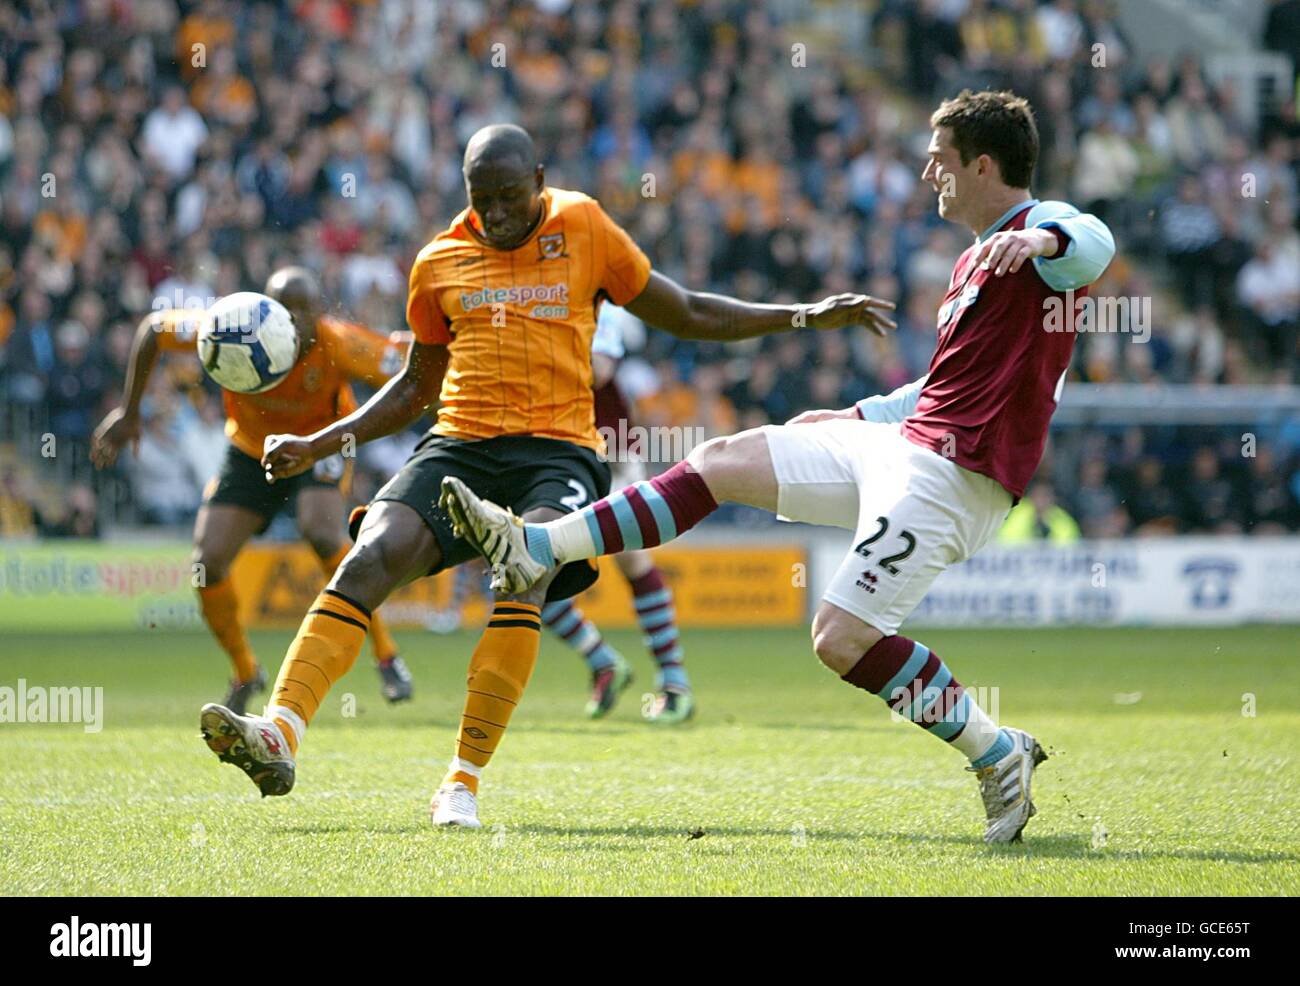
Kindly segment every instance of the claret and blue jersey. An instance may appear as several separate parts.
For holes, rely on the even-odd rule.
[[[945,456],[963,467],[995,479],[1016,497],[1022,496],[1042,456],[1048,428],[1073,351],[1074,331],[1046,331],[1046,313],[1068,301],[1068,313],[1108,265],[1116,249],[1109,229],[1093,215],[1083,214],[1066,202],[1027,200],[1011,208],[976,239],[957,261],[937,318],[937,344],[926,376],[887,395],[858,402],[859,413],[869,421],[902,421],[902,433],[911,441]],[[1035,228],[1056,230],[1063,247],[1053,258],[1040,258],[1000,277],[973,263],[979,245],[996,232]]]

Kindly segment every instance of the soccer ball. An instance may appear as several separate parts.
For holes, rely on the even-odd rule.
[[[292,316],[279,302],[256,292],[238,292],[222,298],[206,311],[197,337],[197,351],[204,370],[222,389],[245,394],[259,393],[275,387],[293,367],[297,357],[298,339]]]

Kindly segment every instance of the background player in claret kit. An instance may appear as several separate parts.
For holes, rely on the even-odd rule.
[[[884,399],[841,410],[810,412],[783,426],[767,426],[705,443],[673,469],[554,522],[526,525],[450,478],[443,486],[448,509],[494,564],[494,585],[516,593],[558,565],[669,540],[693,526],[726,500],[761,507],[791,519],[854,529],[855,546],[834,576],[813,621],[814,652],[825,665],[966,754],[979,779],[987,817],[986,841],[1016,840],[1032,813],[1031,772],[1045,756],[1037,740],[1022,730],[999,727],[960,686],[939,656],[897,632],[941,570],[974,554],[992,538],[1037,467],[1074,344],[1074,308],[1068,302],[1102,274],[1115,250],[1106,225],[1062,202],[1037,202],[1028,192],[1039,146],[1029,103],[1007,92],[964,92],[935,110],[924,178],[936,189],[940,215],[971,230],[976,240],[958,259],[938,315],[938,341],[926,377]],[[1048,323],[1048,313],[1064,306],[1066,325]]]
[[[686,672],[671,590],[647,551],[627,550],[613,559],[632,590],[634,609],[647,646],[657,666],[654,701],[642,712],[647,721],[665,724],[683,723],[695,714],[695,701]],[[543,622],[583,656],[592,674],[592,692],[586,708],[587,716],[598,719],[612,709],[620,693],[632,682],[632,672],[625,658],[605,641],[601,632],[570,599],[549,602],[542,611]],[[624,355],[621,321],[628,317],[622,309],[607,302],[600,306],[592,351],[596,431],[605,436],[627,434],[630,411],[615,378],[618,362]],[[611,489],[621,489],[646,477],[645,465],[634,449],[611,447],[605,452],[611,467]]]
[[[231,661],[235,673],[224,706],[242,713],[252,695],[265,689],[266,677],[252,650],[239,618],[237,590],[229,576],[234,559],[251,536],[266,529],[277,513],[292,501],[299,530],[316,555],[328,578],[345,555],[346,511],[343,492],[350,466],[338,455],[320,461],[311,472],[271,484],[259,463],[266,435],[288,428],[317,428],[352,411],[357,406],[348,381],[355,380],[380,387],[400,366],[401,350],[391,341],[359,325],[324,314],[315,278],[303,268],[287,267],[273,272],[264,292],[288,308],[299,335],[299,353],[293,369],[274,387],[257,395],[223,391],[229,443],[219,474],[208,485],[194,527],[194,560],[204,577],[197,590],[203,619]],[[112,463],[123,446],[139,438],[141,422],[140,407],[152,371],[161,352],[194,352],[202,312],[185,309],[157,311],[142,320],[136,332],[121,406],[108,414],[94,434],[91,458],[101,468]],[[370,635],[384,695],[391,703],[411,698],[411,678],[383,621],[377,618],[370,623]]]
[[[723,296],[688,291],[652,270],[646,256],[591,197],[547,186],[530,136],[515,125],[495,125],[476,132],[464,153],[464,175],[469,206],[419,253],[410,273],[407,319],[415,337],[404,369],[359,411],[310,435],[272,435],[262,461],[276,478],[297,475],[338,450],[347,434],[360,443],[391,433],[415,420],[442,390],[437,423],[356,524],[356,543],[306,617],[283,665],[265,716],[239,716],[217,705],[203,708],[200,723],[209,748],[250,775],[264,795],[287,794],[294,784],[298,743],[328,690],[353,664],[373,610],[400,584],[467,561],[476,549],[457,536],[436,503],[443,480],[451,475],[535,521],[558,517],[608,492],[609,476],[594,423],[591,360],[596,305],[606,297],[651,324],[683,337],[729,341],[806,326],[825,329],[861,324],[881,333],[894,325],[886,314],[893,304],[860,295],[835,295],[810,308],[746,303]],[[432,822],[478,827],[476,789],[537,661],[543,603],[569,597],[595,581],[595,563],[580,559],[515,596],[499,597],[469,665],[467,695],[454,759],[431,804]]]

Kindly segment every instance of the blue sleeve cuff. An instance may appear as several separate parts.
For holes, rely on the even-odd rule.
[[[879,423],[901,423],[914,412],[923,386],[927,378],[923,377],[904,385],[886,395],[877,395],[858,401],[855,406],[863,420]]]
[[[1110,230],[1095,216],[1079,213],[1075,207],[1065,202],[1042,202],[1034,206],[1026,218],[1025,227],[1053,229],[1068,239],[1068,244],[1064,252],[1050,258],[1034,258],[1035,268],[1046,284],[1058,292],[1082,288],[1097,280],[1109,264],[1115,253],[1115,244]]]

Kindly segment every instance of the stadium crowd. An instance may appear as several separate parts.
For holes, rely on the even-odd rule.
[[[90,474],[84,449],[96,421],[117,401],[135,324],[152,306],[191,305],[262,284],[272,267],[292,260],[314,267],[337,308],[383,332],[402,327],[407,271],[417,250],[465,206],[460,157],[468,135],[486,122],[516,120],[537,137],[550,183],[593,193],[664,271],[691,287],[787,303],[855,289],[899,300],[899,332],[886,341],[858,332],[789,335],[726,349],[647,332],[623,373],[643,424],[703,427],[709,435],[787,418],[808,406],[840,406],[924,374],[933,344],[935,311],[965,234],[937,219],[931,190],[919,180],[930,108],[960,87],[1010,87],[1032,98],[1043,142],[1035,194],[1072,200],[1110,222],[1122,251],[1093,294],[1148,301],[1149,339],[1124,323],[1081,337],[1072,378],[1092,382],[1300,383],[1300,234],[1297,230],[1300,130],[1293,94],[1248,123],[1226,87],[1211,84],[1198,57],[1139,59],[1106,0],[880,0],[862,23],[870,44],[855,48],[799,0],[762,5],[733,0],[537,0],[533,2],[80,0],[0,8],[0,533],[96,534],[104,505],[115,519],[174,525],[191,517],[222,444],[219,400],[194,363],[174,360],[151,391],[140,449],[107,478]],[[1045,463],[1041,484],[1089,535],[1155,531],[1279,530],[1300,526],[1300,438],[1269,440],[1252,459],[1229,436],[1196,429],[1128,430]],[[408,435],[366,450],[355,495],[364,497],[401,462]],[[1275,3],[1260,43],[1297,57],[1297,0]]]

